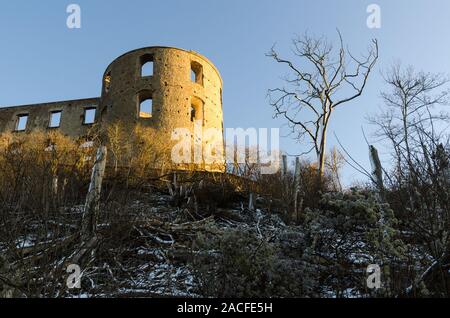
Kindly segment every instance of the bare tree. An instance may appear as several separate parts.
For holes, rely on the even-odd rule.
[[[343,154],[335,147],[333,147],[330,152],[328,156],[326,156],[326,160],[325,165],[330,175],[332,183],[333,183],[333,190],[336,191],[342,191],[341,177],[340,174],[341,170],[345,163],[345,158]]]
[[[331,116],[336,107],[348,103],[361,95],[367,83],[370,74],[378,58],[378,45],[377,40],[373,39],[366,55],[361,58],[356,58],[344,45],[342,37],[338,30],[339,40],[339,47],[336,51],[330,42],[323,38],[312,38],[306,34],[293,40],[293,52],[298,61],[298,65],[293,61],[281,58],[274,48],[267,54],[279,63],[287,65],[291,74],[285,77],[286,86],[268,90],[270,102],[275,111],[275,118],[280,116],[285,118],[289,127],[297,140],[301,140],[305,137],[310,140],[312,147],[305,153],[315,152],[318,163],[318,173],[322,177],[324,173],[327,136],[327,131]]]
[[[450,81],[443,75],[415,71],[412,66],[404,68],[399,64],[394,64],[383,76],[390,89],[381,94],[388,109],[381,114],[368,119],[378,127],[376,134],[380,141],[387,140],[392,151],[393,167],[392,171],[386,175],[390,192],[388,202],[394,207],[410,233],[414,233],[413,239],[424,256],[421,262],[427,265],[407,290],[408,295],[416,291],[420,283],[426,282],[427,286],[448,297],[450,290],[445,274],[450,265],[450,207],[448,199],[450,195],[450,181],[446,176],[449,167],[450,147],[447,129],[450,117],[443,110],[443,106],[448,104],[448,92],[445,85]]]
[[[387,71],[383,75],[385,81],[389,86],[390,90],[386,92],[382,92],[381,96],[388,109],[380,115],[368,118],[370,122],[378,126],[378,130],[375,136],[388,139],[396,153],[394,155],[396,161],[397,169],[401,177],[404,171],[408,171],[413,168],[413,154],[420,138],[420,135],[428,131],[432,134],[431,139],[439,138],[433,123],[440,121],[444,122],[449,119],[447,113],[433,111],[433,106],[447,104],[448,91],[444,89],[444,85],[448,83],[448,79],[442,74],[435,74],[415,71],[411,65],[403,69],[400,64],[396,63]],[[403,164],[409,168],[405,170]]]

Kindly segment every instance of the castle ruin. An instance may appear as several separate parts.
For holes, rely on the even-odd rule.
[[[89,130],[94,124],[104,129],[113,123],[120,122],[130,126],[140,125],[154,129],[155,143],[174,144],[172,133],[177,129],[182,128],[190,132],[190,137],[195,139],[194,126],[200,124],[203,130],[217,131],[210,139],[201,143],[214,143],[223,149],[224,145],[223,136],[222,80],[216,67],[205,57],[195,52],[169,47],[147,47],[128,52],[115,59],[107,68],[103,76],[101,97],[0,108],[0,132],[28,133],[37,130],[58,130],[65,135],[75,138],[81,138],[87,135]],[[224,159],[223,162],[211,164],[204,163],[195,165],[193,170],[224,171]]]

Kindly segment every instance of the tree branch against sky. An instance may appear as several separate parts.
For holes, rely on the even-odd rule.
[[[383,77],[390,90],[381,91],[381,97],[387,109],[377,116],[369,116],[368,120],[378,128],[375,134],[376,138],[387,140],[394,151],[395,165],[401,175],[404,163],[408,169],[413,169],[413,154],[416,150],[417,143],[420,139],[420,135],[424,133],[432,139],[440,140],[442,136],[438,132],[445,132],[445,129],[438,129],[440,125],[445,127],[450,119],[447,112],[440,111],[439,107],[449,106],[449,90],[447,86],[449,82],[449,77],[443,74],[437,74],[415,70],[413,66],[404,67],[398,62],[390,66],[388,70],[384,72]]]
[[[267,55],[287,68],[290,74],[283,78],[285,84],[280,87],[269,89],[268,93],[270,104],[274,109],[274,118],[281,117],[286,120],[291,133],[297,141],[309,140],[311,147],[306,153],[314,152],[317,158],[319,175],[322,176],[324,172],[327,141],[327,132],[332,114],[336,107],[352,101],[361,96],[367,84],[370,75],[378,58],[378,43],[376,39],[372,40],[367,52],[364,56],[357,58],[345,47],[341,33],[337,31],[339,38],[339,44],[337,48],[333,47],[332,43],[323,37],[312,37],[307,34],[293,39],[293,60],[286,59],[280,56],[274,47]]]
[[[449,78],[447,74],[418,71],[412,66],[403,67],[400,63],[394,63],[382,75],[388,87],[380,93],[386,109],[380,114],[367,118],[377,129],[374,134],[378,141],[387,141],[394,166],[385,174],[391,197],[390,202],[391,206],[398,205],[400,208],[398,214],[403,223],[411,229],[418,241],[422,242],[422,248],[428,256],[429,263],[406,290],[406,294],[411,294],[413,289],[417,289],[420,283],[434,276],[436,286],[447,286],[447,280],[442,273],[446,271],[450,261],[450,235],[448,231],[450,224],[449,188],[450,183],[449,156],[450,142],[448,130],[450,119],[448,111],[449,101]],[[443,295],[449,296],[447,289],[443,288]]]

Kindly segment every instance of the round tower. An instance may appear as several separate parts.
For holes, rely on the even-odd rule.
[[[147,47],[126,53],[114,60],[107,68],[103,77],[103,84],[99,111],[97,115],[102,127],[112,123],[120,121],[128,125],[140,125],[154,128],[156,138],[155,143],[175,146],[181,142],[182,137],[187,141],[186,136],[176,136],[190,132],[191,148],[191,161],[187,164],[180,164],[174,161],[174,168],[214,171],[224,171],[224,160],[211,162],[203,158],[204,148],[213,143],[216,150],[223,151],[222,79],[216,67],[205,57],[197,53],[176,48],[166,47]],[[198,148],[199,142],[202,146],[203,151]]]

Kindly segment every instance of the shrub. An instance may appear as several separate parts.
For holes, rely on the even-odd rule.
[[[259,238],[253,232],[238,230],[226,230],[220,236],[211,238],[199,236],[194,243],[194,249],[203,251],[199,254],[194,254],[193,262],[194,271],[200,284],[200,293],[205,296],[218,297],[299,297],[304,296],[305,290],[302,276],[304,268],[297,263],[284,260],[279,255],[279,247],[275,244]]]
[[[364,192],[353,189],[351,191],[342,193],[329,193],[322,196],[319,209],[307,209],[304,225],[307,243],[304,257],[313,267],[317,268],[316,274],[321,288],[320,293],[333,295],[337,297],[345,297],[371,295],[376,295],[366,287],[367,269],[368,264],[378,264],[383,270],[383,288],[377,291],[377,294],[389,295],[391,291],[389,272],[390,266],[403,258],[405,251],[403,242],[397,238],[397,233],[394,227],[397,221],[388,205],[380,203],[378,199],[369,192]]]

